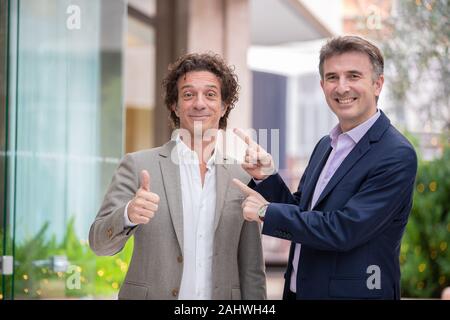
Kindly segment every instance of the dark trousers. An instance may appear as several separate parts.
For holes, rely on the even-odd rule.
[[[297,300],[296,295],[297,294],[293,292],[288,289],[288,291],[286,295],[286,300]]]

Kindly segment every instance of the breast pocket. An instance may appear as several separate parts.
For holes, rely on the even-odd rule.
[[[236,212],[237,211],[242,213],[242,204],[245,199],[244,197],[235,197],[226,199],[225,200],[223,207],[223,210],[226,211],[232,211]]]
[[[350,182],[345,182],[347,183],[339,183],[335,186],[334,190],[338,192],[343,191],[341,192],[346,192],[353,193],[357,191],[358,187],[358,185],[354,183]]]
[[[118,297],[119,300],[144,300],[147,298],[148,288],[146,286],[128,282],[124,282],[120,290]]]

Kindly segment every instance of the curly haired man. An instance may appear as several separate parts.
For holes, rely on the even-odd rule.
[[[230,186],[234,177],[247,184],[251,178],[238,164],[230,164],[216,146],[220,129],[226,129],[228,116],[238,99],[239,86],[234,71],[217,54],[185,54],[169,67],[169,71],[163,83],[165,90],[165,100],[175,131],[171,140],[162,146],[125,155],[117,169],[90,232],[90,246],[97,255],[114,255],[122,249],[129,238],[134,234],[134,251],[128,272],[119,292],[119,299],[266,299],[266,282],[259,223],[245,221],[241,213],[242,196],[237,189]]]

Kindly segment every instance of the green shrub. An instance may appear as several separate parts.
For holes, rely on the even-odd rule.
[[[111,257],[97,257],[91,250],[88,244],[77,237],[74,226],[73,217],[68,223],[64,238],[61,243],[57,243],[54,236],[47,235],[48,223],[45,223],[36,235],[16,245],[15,252],[14,289],[14,299],[63,298],[67,297],[82,298],[114,298],[126,274],[133,249],[133,237],[129,240],[121,252]],[[39,261],[49,261],[50,256],[66,256],[71,266],[66,272],[54,272],[48,264],[36,265]],[[73,287],[67,285],[75,275],[80,285]],[[10,284],[8,281],[7,288],[8,293]]]
[[[448,246],[450,245],[450,151],[448,144],[444,143],[442,157],[431,161],[419,161],[414,197],[413,207],[402,243],[400,259],[402,274],[402,296],[409,297],[430,297],[439,298],[443,289],[450,284],[450,254]]]

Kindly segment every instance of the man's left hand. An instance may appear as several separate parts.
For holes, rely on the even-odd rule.
[[[256,221],[261,222],[258,215],[258,210],[262,207],[269,204],[263,196],[256,191],[252,189],[237,179],[233,179],[233,183],[248,197],[242,203],[243,212],[243,216],[245,220],[250,221]]]

